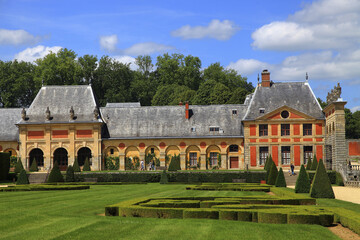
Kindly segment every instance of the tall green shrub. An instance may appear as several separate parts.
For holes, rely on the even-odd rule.
[[[180,155],[174,155],[171,157],[171,161],[169,165],[168,171],[174,171],[181,170],[180,163]]]
[[[15,165],[15,167],[14,172],[17,173],[17,174],[21,172],[21,170],[25,170],[24,169],[21,159],[18,159]]]
[[[75,177],[74,170],[73,166],[69,165],[66,172],[66,179],[65,177],[66,182],[73,182],[75,181]]]
[[[162,174],[161,172],[160,184],[167,184],[169,180],[168,177],[167,172],[166,174],[166,170],[163,170]]]
[[[336,180],[336,185],[340,186],[344,186],[343,178],[342,177],[340,173],[338,172],[336,172],[336,178],[335,182]]]
[[[316,170],[318,165],[318,162],[316,156],[315,154],[312,161],[311,170]]]
[[[267,184],[271,185],[275,185],[276,180],[278,173],[278,172],[277,168],[274,162],[272,161],[270,170],[268,175]]]
[[[23,168],[20,172],[19,176],[18,176],[16,184],[18,185],[29,184],[29,181],[25,170]]]
[[[307,163],[306,170],[311,170],[312,162],[310,157],[308,157],[308,162]]]
[[[277,176],[275,184],[276,187],[284,187],[288,186],[286,184],[286,182],[282,168],[280,168],[280,169]]]
[[[10,153],[6,153],[2,152],[0,154],[0,180],[6,180],[10,169]]]
[[[50,173],[47,181],[48,183],[59,182],[64,182],[64,179],[60,171],[57,161],[56,162],[55,160],[54,165]]]
[[[74,163],[73,168],[74,172],[81,172],[80,166],[79,165],[78,160],[76,157]]]
[[[269,172],[271,168],[272,164],[273,162],[274,164],[272,157],[272,155],[269,155],[267,158],[264,168],[265,170]]]
[[[86,157],[83,168],[83,171],[91,171],[90,162],[88,157]]]
[[[310,196],[314,198],[335,198],[335,197],[329,178],[323,163],[322,159],[320,159],[311,187],[310,192]]]
[[[305,169],[304,165],[301,165],[301,166],[298,178],[297,179],[295,187],[295,193],[309,193],[310,189],[310,180],[308,175]]]
[[[29,172],[37,172],[39,169],[38,168],[36,159],[34,158],[31,165],[29,170],[31,171]]]

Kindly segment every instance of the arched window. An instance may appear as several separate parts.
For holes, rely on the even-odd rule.
[[[60,169],[61,170],[63,171],[67,169],[68,163],[68,153],[66,149],[62,148],[59,148],[55,150],[54,155],[54,163],[57,162]]]
[[[44,166],[44,162],[43,151],[41,149],[37,148],[36,148],[32,150],[31,150],[29,154],[29,168],[31,165],[33,160],[35,159],[37,163],[38,167],[40,167]]]
[[[85,162],[85,159],[88,158],[90,162],[91,164],[91,161],[90,161],[92,156],[91,151],[88,147],[83,147],[79,149],[77,154],[77,158],[79,165],[79,166],[83,166]]]

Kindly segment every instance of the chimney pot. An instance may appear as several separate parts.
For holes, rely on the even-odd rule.
[[[186,101],[185,106],[185,118],[188,119],[190,118],[189,109],[189,103],[190,102]]]
[[[262,87],[269,87],[271,86],[270,77],[270,71],[269,73],[267,69],[264,69],[261,74],[262,81],[261,84]]]

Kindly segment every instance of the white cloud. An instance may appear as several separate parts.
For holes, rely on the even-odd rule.
[[[130,56],[125,56],[126,55],[122,56],[115,56],[111,58],[113,58],[117,61],[125,64],[130,64],[130,69],[135,70],[139,69],[138,68],[138,67],[135,62],[135,58]]]
[[[113,35],[103,36],[100,37],[100,44],[101,48],[102,48],[107,51],[112,52],[116,51],[116,45],[118,42],[118,38],[116,34]]]
[[[174,49],[174,47],[168,45],[160,44],[152,42],[145,42],[143,43],[139,43],[135,44],[128,48],[121,50],[124,54],[129,55],[136,55],[134,56],[141,55],[148,55],[157,52],[166,52],[166,51]]]
[[[31,34],[24,30],[16,30],[0,29],[0,45],[25,45],[29,44],[30,45],[35,44],[41,40],[41,37],[31,35]]]
[[[288,18],[288,20],[280,22],[273,22],[265,25],[256,30],[252,35],[253,41],[252,46],[259,49],[269,50],[284,51],[313,50],[313,49],[334,50],[350,49],[359,46],[360,42],[360,1],[356,0],[320,0],[308,5]]]
[[[353,113],[357,111],[360,111],[360,106],[356,106],[352,108],[351,109],[352,114]]]
[[[28,48],[22,51],[15,55],[14,59],[18,60],[19,61],[25,61],[30,62],[34,61],[39,58],[43,58],[44,57],[51,52],[57,53],[62,47],[58,46],[48,47],[46,47],[42,45],[38,45],[38,46],[32,48]]]
[[[246,75],[250,75],[256,72],[262,71],[261,70],[269,67],[270,65],[266,63],[253,59],[239,59],[239,60],[235,62],[231,62],[227,67],[229,69],[233,69],[245,76]]]
[[[231,21],[227,20],[222,21],[214,19],[206,26],[196,26],[192,27],[189,25],[185,25],[178,29],[171,32],[171,35],[175,37],[180,37],[184,39],[192,39],[213,38],[219,40],[227,40],[231,38],[240,28]]]

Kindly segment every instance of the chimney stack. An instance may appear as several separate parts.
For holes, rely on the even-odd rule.
[[[189,103],[190,102],[186,101],[185,106],[185,119],[189,119],[190,118],[189,111]]]
[[[270,71],[269,73],[267,69],[264,69],[261,74],[262,81],[261,84],[262,87],[269,87],[271,86],[270,77]]]

